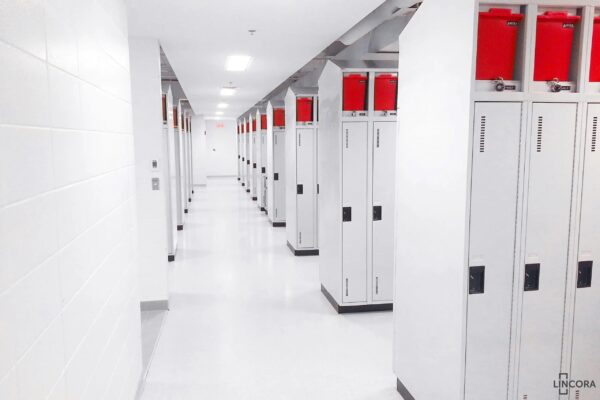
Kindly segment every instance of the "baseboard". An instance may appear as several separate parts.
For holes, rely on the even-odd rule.
[[[171,254],[173,255],[168,255],[168,262],[172,262],[175,261],[175,254]]]
[[[298,250],[293,247],[288,241],[287,243],[288,248],[292,251],[292,253],[296,256],[312,256],[319,255],[319,250],[317,249],[308,249]]]
[[[177,225],[177,229],[178,231],[182,231],[183,229],[183,225]]]
[[[286,227],[286,222],[275,222],[271,221],[272,226],[275,227]]]
[[[168,311],[169,309],[169,304],[168,300],[158,300],[154,301],[144,301],[140,302],[140,311],[151,311],[164,310]]]
[[[393,303],[374,304],[354,305],[339,305],[333,297],[322,284],[321,286],[321,291],[328,301],[336,311],[338,314],[353,313],[365,312],[384,311],[389,311],[393,309]]]
[[[397,389],[398,393],[402,396],[403,400],[415,400],[415,399],[407,389],[398,378],[397,380]]]

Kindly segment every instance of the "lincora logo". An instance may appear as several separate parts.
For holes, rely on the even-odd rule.
[[[568,395],[570,389],[596,389],[596,384],[594,380],[569,379],[569,373],[559,373],[558,380],[554,380],[554,388],[557,388],[559,392],[559,395]]]

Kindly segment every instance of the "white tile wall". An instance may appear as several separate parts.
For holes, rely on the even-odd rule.
[[[0,161],[0,400],[36,400],[133,399],[141,374],[139,298],[137,276],[135,185],[126,8],[123,0],[0,0]]]

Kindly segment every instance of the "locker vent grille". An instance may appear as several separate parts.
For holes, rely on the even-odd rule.
[[[575,393],[575,400],[580,400],[580,390],[576,390]]]
[[[542,140],[543,122],[543,118],[542,116],[538,116],[537,135],[537,139],[536,150],[538,153],[541,152],[542,146]]]
[[[527,400],[528,399],[528,395],[526,394],[523,395],[523,400]]]
[[[480,125],[480,135],[479,152],[481,153],[485,152],[485,138],[486,120],[486,116],[481,116]]]
[[[594,117],[593,120],[592,132],[591,145],[591,151],[594,152],[596,151],[597,130],[598,121],[598,117]]]

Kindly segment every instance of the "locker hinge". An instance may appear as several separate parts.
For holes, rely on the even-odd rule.
[[[301,232],[298,233],[299,237],[299,244],[303,243],[302,242],[302,237]]]
[[[345,296],[347,297],[349,292],[348,291],[348,278],[346,278],[345,281]]]
[[[379,279],[380,278],[376,277],[376,281],[375,290],[376,294],[380,293],[378,291],[379,287],[378,282],[379,284]]]

